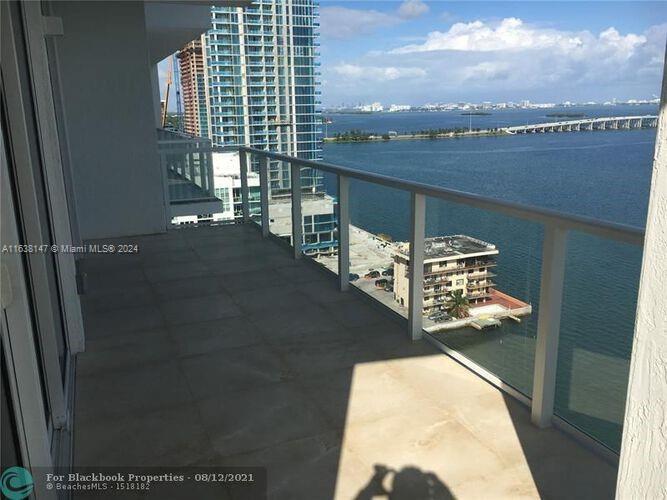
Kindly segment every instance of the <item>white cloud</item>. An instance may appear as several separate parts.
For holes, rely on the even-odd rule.
[[[414,67],[403,67],[387,66],[383,67],[377,66],[366,66],[351,64],[347,64],[343,63],[333,68],[336,73],[341,76],[357,80],[370,80],[379,81],[388,80],[390,81],[405,78],[413,78],[424,77],[428,74],[425,69]]]
[[[469,23],[456,23],[446,32],[436,31],[429,33],[424,43],[404,46],[396,49],[392,53],[405,53],[449,50],[471,52],[535,50],[555,49],[560,52],[569,53],[594,45],[614,47],[625,53],[631,53],[638,46],[646,42],[646,36],[631,34],[622,37],[613,27],[603,31],[597,38],[587,31],[577,33],[528,26],[519,18],[506,18],[494,25],[477,20]]]
[[[321,34],[325,37],[343,39],[371,33],[378,29],[391,26],[396,24],[401,21],[394,16],[380,11],[372,10],[353,9],[344,7],[333,6],[320,8],[321,30]]]
[[[356,9],[338,6],[324,7],[320,8],[320,32],[325,37],[340,39],[346,39],[369,34],[380,29],[390,27],[421,16],[431,9],[421,0],[404,0],[395,11],[384,12],[376,10]]]
[[[398,14],[401,18],[408,19],[413,19],[421,16],[429,11],[429,7],[423,1],[419,0],[405,0],[400,6],[398,10]]]
[[[459,73],[461,80],[467,82],[473,82],[499,80],[503,80],[508,79],[511,75],[511,66],[504,62],[496,62],[486,61],[476,64],[462,67]]]
[[[588,31],[572,31],[532,25],[516,18],[507,18],[497,22],[475,21],[454,24],[447,30],[431,32],[424,39],[407,42],[396,38],[399,47],[388,52],[365,53],[356,59],[322,69],[329,74],[327,93],[351,98],[360,97],[416,103],[425,101],[466,99],[482,94],[482,100],[502,98],[568,98],[575,99],[578,95],[583,100],[617,97],[649,97],[659,91],[665,52],[667,24],[655,25],[642,32],[629,33],[610,27],[595,33]]]

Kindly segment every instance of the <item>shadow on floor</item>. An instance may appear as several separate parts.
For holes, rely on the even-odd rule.
[[[511,498],[518,495],[551,498],[608,498],[613,492],[615,470],[556,430],[539,430],[530,425],[528,410],[426,343],[408,341],[404,328],[355,292],[339,293],[334,280],[311,262],[292,260],[284,248],[262,239],[254,227],[239,225],[214,228],[191,228],[160,235],[123,239],[122,243],[139,243],[141,255],[101,257],[87,262],[90,289],[83,300],[88,350],[77,359],[77,377],[75,463],[82,466],[260,466],[268,470],[269,499],[369,499],[377,489],[393,499],[453,498],[451,490],[460,498]]]
[[[374,465],[375,472],[365,487],[355,496],[355,500],[377,500],[381,499],[394,500],[451,500],[455,498],[447,487],[434,473],[424,472],[416,467],[405,467],[398,471],[394,470],[383,465]]]

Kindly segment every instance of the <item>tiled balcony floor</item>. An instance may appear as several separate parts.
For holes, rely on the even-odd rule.
[[[75,427],[75,464],[82,466],[123,465],[237,465],[268,467],[270,499],[384,498],[382,488],[393,490],[395,498],[612,498],[617,471],[558,431],[537,429],[530,424],[528,410],[425,342],[411,343],[402,328],[353,292],[338,293],[334,280],[307,262],[294,262],[284,248],[263,239],[254,227],[237,225],[176,230],[163,235],[115,239],[140,244],[140,255],[95,256],[86,260],[88,293],[83,297],[88,349],[78,357]],[[373,474],[380,465],[395,471],[382,482]],[[424,497],[424,488],[437,494]]]

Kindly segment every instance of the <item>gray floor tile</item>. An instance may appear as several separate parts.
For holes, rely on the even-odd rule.
[[[304,284],[314,282],[332,282],[333,280],[331,275],[323,270],[318,268],[311,263],[302,262],[297,265],[280,266],[275,269],[276,273],[295,284]]]
[[[188,383],[193,393],[197,399],[202,399],[225,395],[258,386],[274,384],[289,379],[289,373],[276,355],[262,345],[226,349],[202,355],[185,358],[179,361]]]
[[[168,330],[170,335],[177,347],[179,356],[190,356],[210,353],[218,350],[252,345],[258,343],[261,339],[255,325],[250,322],[246,317],[233,317],[204,322],[191,323],[180,325],[170,326]]]
[[[145,267],[144,272],[149,282],[156,283],[172,280],[184,279],[204,276],[208,274],[208,268],[197,260],[193,261],[175,264],[169,264],[151,267]]]
[[[263,257],[253,258],[244,257],[228,258],[217,257],[202,259],[203,262],[214,275],[223,275],[232,273],[247,272],[266,270],[274,270],[275,264],[272,258]]]
[[[221,275],[217,279],[221,286],[231,294],[253,290],[261,290],[267,288],[279,287],[286,288],[294,288],[291,281],[278,274],[272,269],[261,270],[231,273]]]
[[[196,261],[198,258],[193,249],[189,248],[177,249],[176,250],[151,253],[139,254],[141,264],[146,267],[170,265],[174,265]]]
[[[126,333],[134,331],[155,329],[163,326],[164,322],[163,318],[157,306],[153,305],[146,305],[137,307],[120,308],[102,312],[92,312],[84,311],[84,318],[87,337],[97,338],[109,335]]]
[[[237,306],[228,294],[219,294],[166,301],[160,303],[160,308],[168,325],[176,325],[213,320],[233,316],[237,316],[241,314],[241,309]]]
[[[82,376],[103,374],[127,370],[132,370],[144,367],[148,364],[174,359],[177,355],[177,349],[176,344],[164,330],[155,330],[151,331],[139,331],[121,335],[110,335],[98,340],[89,340],[86,347],[86,351],[77,357],[77,373]]]
[[[213,456],[213,451],[210,440],[198,416],[195,408],[190,405],[150,412],[129,413],[111,421],[104,419],[88,421],[77,426],[74,460],[76,465],[97,467],[114,466],[147,466],[151,467],[168,466],[186,466],[202,460],[202,457]]]
[[[332,305],[348,301],[354,301],[359,299],[355,294],[348,292],[340,292],[337,279],[324,277],[328,279],[300,283],[297,287],[297,289],[311,298],[315,303],[323,305]]]
[[[298,388],[287,382],[276,386],[254,388],[234,394],[234,398],[224,398],[216,397],[197,401],[197,405],[207,432],[211,437],[212,445],[216,452],[223,456],[248,452],[324,432],[330,429],[322,414],[303,394]]]
[[[131,268],[121,267],[123,268],[112,268],[108,270],[85,271],[85,283],[88,291],[95,292],[105,291],[122,288],[124,286],[132,286],[142,282],[146,282],[146,277],[141,267]]]
[[[332,316],[344,325],[348,327],[356,327],[372,325],[385,322],[387,321],[386,317],[369,305],[360,300],[348,301],[325,306]]]
[[[117,418],[192,404],[193,398],[182,372],[173,359],[162,363],[145,364],[141,368],[88,376],[79,376],[77,380],[76,419],[80,422],[91,420],[112,420],[111,424]]]
[[[81,296],[82,303],[87,311],[107,311],[115,309],[136,307],[156,304],[158,298],[148,283],[144,282],[140,282],[127,285],[122,285],[112,289],[106,289],[95,292],[94,290],[88,291]]]
[[[249,241],[239,241],[229,244],[222,242],[203,242],[204,244],[195,246],[194,251],[201,259],[230,259],[249,256],[256,258],[266,257],[277,254],[280,250],[268,245],[263,241],[253,240]]]
[[[265,288],[235,293],[233,297],[235,301],[243,311],[249,314],[264,314],[273,311],[277,311],[294,308],[301,308],[305,309],[315,305],[307,296],[294,289],[280,286],[267,287]]]
[[[215,277],[207,276],[196,276],[155,283],[153,287],[156,296],[162,301],[171,301],[179,299],[190,298],[218,294],[224,291]]]
[[[289,368],[290,372],[296,376],[300,377],[320,374],[325,372],[336,371],[346,368],[351,368],[358,364],[373,362],[384,359],[384,354],[381,349],[381,344],[377,343],[372,340],[345,338],[329,339],[319,338],[316,332],[309,336],[315,341],[309,342],[286,342],[276,346],[276,350],[280,352],[281,357]]]
[[[231,466],[236,465],[251,464],[268,468],[268,488],[269,498],[279,500],[311,499],[320,498],[324,499],[334,498],[338,473],[339,459],[341,453],[340,436],[332,431],[321,435],[308,437],[269,447],[253,452],[223,458],[216,462]]]
[[[281,342],[315,332],[330,332],[331,336],[335,338],[339,335],[345,335],[344,329],[341,324],[337,322],[329,312],[317,305],[310,305],[304,308],[300,306],[289,308],[274,309],[267,313],[257,313],[249,316],[251,321],[257,326],[265,341],[269,344]]]

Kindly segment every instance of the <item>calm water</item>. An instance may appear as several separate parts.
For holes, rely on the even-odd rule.
[[[518,136],[324,145],[324,157],[328,162],[489,196],[637,226],[644,226],[656,129],[525,135]],[[641,255],[641,249],[573,232],[569,238],[558,369],[556,411],[561,416],[615,450],[619,449]],[[439,335],[441,339],[524,393],[531,394],[541,259],[541,225],[436,200],[427,200],[427,236],[464,233],[494,243],[500,251],[495,281],[499,289],[533,304],[534,314],[518,324],[506,320],[499,329],[482,333],[469,329]],[[351,187],[351,217],[354,224],[374,232],[388,233],[396,240],[407,240],[409,227],[409,198],[404,193],[355,181]],[[429,128],[460,126],[469,119],[457,113],[401,113],[365,115],[332,115],[329,133],[357,128],[378,133],[394,130],[401,132]],[[490,116],[473,116],[473,127],[480,127],[548,121],[544,109],[497,112]],[[656,106],[569,109],[565,112],[583,112],[590,116],[656,114]]]

